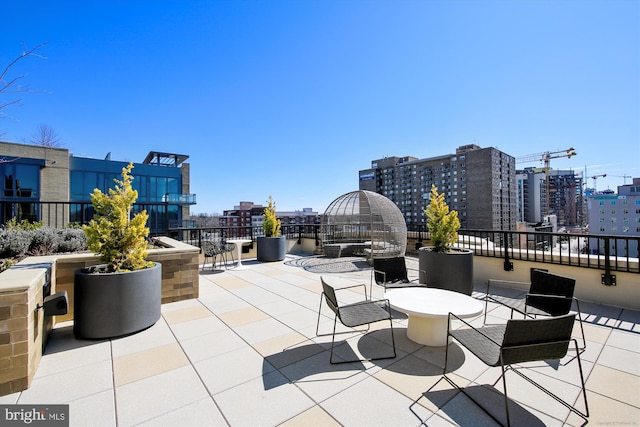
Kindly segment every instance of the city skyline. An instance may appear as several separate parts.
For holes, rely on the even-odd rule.
[[[597,190],[613,189],[640,175],[640,86],[640,2],[597,1],[483,2],[396,1],[258,2],[94,2],[86,3],[16,2],[2,7],[8,17],[0,45],[0,65],[2,69],[26,48],[47,42],[37,53],[47,58],[24,58],[13,70],[34,92],[19,94],[21,102],[4,110],[9,117],[0,118],[0,141],[25,142],[42,123],[53,127],[73,155],[139,162],[151,150],[187,154],[191,165],[191,189],[198,201],[191,213],[221,213],[245,200],[263,205],[272,194],[280,211],[293,211],[309,207],[321,213],[334,198],[358,188],[358,171],[370,167],[370,161],[388,156],[427,158],[455,153],[456,147],[468,144],[493,147],[515,157],[574,148],[578,156],[550,160],[552,169],[570,169],[583,174],[585,187],[593,187],[591,176],[608,175],[597,179]],[[516,168],[543,166],[541,162],[529,162]]]

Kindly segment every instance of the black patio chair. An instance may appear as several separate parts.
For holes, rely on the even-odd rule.
[[[536,319],[509,319],[505,325],[497,325],[475,328],[454,314],[449,313],[449,325],[453,319],[461,321],[464,327],[454,330],[449,327],[448,334],[487,365],[494,367],[500,366],[502,373],[493,384],[494,387],[502,377],[507,425],[511,424],[509,413],[509,401],[505,373],[510,370],[514,372],[581,417],[586,420],[589,414],[584,378],[577,340],[571,336],[576,314],[569,314],[556,317]],[[585,409],[584,413],[524,374],[522,366],[514,367],[513,365],[526,362],[558,360],[566,355],[572,341],[576,351],[577,363]],[[451,346],[447,346],[445,354],[445,363],[443,376],[453,387],[462,392],[496,421],[503,424],[467,392],[447,376],[448,353]]]
[[[330,363],[335,364],[357,362],[395,358],[396,352],[391,312],[388,300],[380,300],[376,301],[367,299],[366,292],[366,285],[362,284],[361,285],[349,286],[336,289],[325,282],[324,278],[320,277],[323,289],[320,302],[316,331],[316,336],[325,336],[332,335],[330,358]],[[366,359],[346,360],[333,361],[333,357],[335,342],[335,335],[340,334],[358,332],[364,333],[368,331],[371,323],[388,320],[390,324],[390,329],[393,352],[393,356],[386,356]],[[336,295],[336,291],[341,291],[347,289],[354,288],[361,286],[364,288],[365,300],[354,303],[342,305],[339,304]],[[334,319],[333,332],[330,334],[319,334],[319,326],[323,298],[329,307],[334,313]],[[354,329],[354,331],[340,332],[336,332],[336,328],[338,320],[345,326],[352,328],[367,325],[366,330],[358,329]]]
[[[202,270],[204,270],[208,259],[211,259],[212,265],[212,270],[216,269],[215,268],[216,260],[218,253],[215,243],[212,241],[202,241],[202,250],[204,257],[203,265],[202,266]]]
[[[579,300],[574,297],[575,279],[554,274],[544,270],[532,269],[530,286],[526,294],[520,297],[507,297],[490,293],[491,284],[497,284],[502,281],[488,280],[485,302],[484,324],[486,324],[488,301],[493,301],[511,309],[511,319],[515,311],[526,317],[534,318],[538,316],[559,316],[568,314],[571,310],[574,301],[576,305],[576,309],[582,337],[582,345],[579,350],[586,349],[586,343]],[[510,283],[502,280],[505,285]]]
[[[422,284],[418,283],[419,277],[409,279],[409,270],[418,272],[421,270],[407,268],[405,257],[382,258],[373,258],[373,268],[371,277],[370,294],[372,294],[372,286],[374,282],[379,285],[384,287],[385,292],[387,288],[399,288],[415,286],[422,286],[426,287],[426,284]]]
[[[222,255],[223,255],[225,262],[225,267],[227,263],[227,254],[231,254],[232,260],[235,264],[235,258],[234,253],[236,249],[235,243],[230,243],[225,240],[223,240],[220,245]]]

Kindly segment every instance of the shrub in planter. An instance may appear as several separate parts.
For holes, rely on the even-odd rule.
[[[122,180],[115,179],[116,187],[105,194],[96,188],[91,196],[96,214],[89,224],[83,227],[86,234],[89,249],[99,255],[104,264],[76,271],[74,283],[74,333],[80,338],[107,338],[131,334],[153,325],[160,317],[161,295],[161,267],[159,263],[153,263],[147,260],[147,238],[149,230],[146,226],[148,216],[145,210],[131,216],[132,210],[138,194],[131,186],[133,163],[122,169]]]
[[[57,252],[75,252],[87,250],[87,238],[85,233],[82,229],[74,228],[66,228],[58,231],[57,248]]]
[[[9,258],[24,255],[27,251],[31,243],[31,232],[17,229],[2,229],[0,232],[0,256]]]
[[[38,228],[31,233],[31,240],[28,251],[32,255],[47,255],[56,252],[58,248],[58,242],[59,240],[57,231],[48,227]]]
[[[473,289],[473,252],[468,250],[452,248],[458,237],[458,231],[460,227],[457,211],[450,211],[444,199],[444,194],[438,194],[436,187],[432,185],[430,195],[430,202],[425,212],[427,219],[427,226],[430,236],[432,246],[420,248],[419,255],[420,283],[426,283],[430,287],[452,290],[470,295]]]
[[[286,250],[286,241],[285,237],[280,235],[281,223],[276,214],[276,205],[271,195],[269,197],[268,203],[264,210],[262,227],[264,232],[264,237],[258,237],[257,242],[257,260],[265,262],[280,261],[284,259]]]

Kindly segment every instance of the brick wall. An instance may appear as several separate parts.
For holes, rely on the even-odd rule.
[[[148,260],[162,263],[162,304],[199,297],[199,248],[165,237],[159,237],[159,243],[166,247],[159,249],[153,249],[149,251]],[[69,314],[57,317],[58,321],[73,320],[74,271],[100,263],[99,258],[93,254],[63,255],[57,258],[56,267],[56,287],[58,291],[66,290],[69,297]]]
[[[15,272],[2,272],[4,285],[0,287],[0,395],[10,394],[28,388],[42,356],[43,338],[46,327],[42,310],[37,309],[37,305],[42,302],[43,297],[42,293],[44,284],[51,268],[51,264],[39,262],[32,267],[19,269]],[[25,260],[19,264],[23,267],[30,262]]]

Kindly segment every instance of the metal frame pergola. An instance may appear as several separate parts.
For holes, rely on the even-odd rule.
[[[359,190],[347,193],[335,199],[326,209],[322,218],[320,234],[323,246],[329,244],[370,244],[370,258],[384,258],[404,256],[407,242],[407,231],[405,219],[398,207],[386,197],[375,192],[364,190]]]

